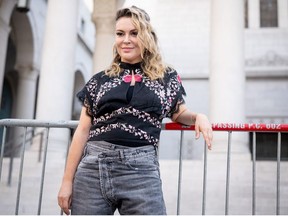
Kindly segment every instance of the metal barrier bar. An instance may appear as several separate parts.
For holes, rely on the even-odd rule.
[[[8,180],[7,183],[8,186],[11,186],[12,178],[13,167],[14,155],[14,150],[13,150],[10,155],[9,166]]]
[[[45,175],[46,164],[48,144],[49,136],[49,132],[50,128],[47,128],[45,141],[44,152],[43,166],[42,168],[41,181],[40,192],[39,197],[38,210],[38,214],[39,216],[41,212],[42,200],[43,194],[43,190]]]
[[[243,123],[239,124],[233,123],[213,123],[212,126],[213,131],[228,131],[257,132],[288,132],[288,124],[271,124]],[[167,130],[195,130],[195,125],[187,126],[189,125],[183,125],[176,123],[167,123],[162,125],[162,129]]]
[[[18,185],[17,194],[16,207],[15,211],[15,215],[18,215],[19,211],[20,198],[21,190],[22,178],[24,162],[25,152],[26,135],[27,131],[27,127],[25,127],[24,136],[22,145],[21,158],[19,174]]]
[[[34,127],[53,128],[76,128],[79,122],[80,121],[73,121],[75,120],[69,121],[49,121],[30,119],[32,120],[14,119],[1,119],[0,122],[0,126],[7,126],[26,127]]]
[[[253,132],[253,141],[252,146],[253,150],[252,153],[252,162],[253,160],[252,165],[252,215],[255,215],[256,211],[256,132]]]
[[[178,171],[179,169],[178,178],[178,186],[177,203],[177,215],[180,215],[180,207],[181,195],[181,191],[182,175],[182,161],[183,145],[183,139],[184,133],[185,132],[181,131],[180,136],[180,142],[179,159],[179,166]]]
[[[40,136],[40,143],[38,157],[38,162],[41,162],[42,158],[42,154],[41,154],[43,146],[43,133],[41,133]]]
[[[277,180],[276,178],[277,183],[276,187],[277,193],[276,191],[277,196],[276,201],[276,214],[279,215],[280,213],[280,169],[281,153],[281,134],[282,133],[278,132],[277,143]]]
[[[228,215],[229,213],[229,196],[230,180],[230,169],[231,153],[231,136],[232,132],[230,130],[228,133],[228,141],[227,158],[226,179],[226,191],[225,208],[225,215]]]
[[[202,215],[205,215],[206,213],[206,191],[207,175],[207,150],[206,143],[204,143],[204,160],[203,164],[204,162],[203,169],[204,169],[203,172],[203,187],[202,204]]]
[[[7,130],[7,126],[4,126],[2,140],[1,148],[0,157],[0,180],[1,182],[2,170],[2,166],[4,155],[4,151],[6,136]]]

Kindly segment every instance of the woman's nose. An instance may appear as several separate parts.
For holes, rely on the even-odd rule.
[[[126,43],[130,43],[130,41],[131,43],[130,38],[128,34],[127,37],[126,35],[123,42]]]

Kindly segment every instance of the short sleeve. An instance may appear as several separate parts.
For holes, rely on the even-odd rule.
[[[173,114],[178,112],[181,104],[185,104],[184,96],[186,96],[186,93],[179,75],[175,70],[170,70],[172,71],[168,72],[168,77],[169,77],[167,85],[167,97],[169,101],[170,106],[171,106],[168,112],[166,117],[172,118]]]
[[[95,76],[93,76],[85,85],[82,90],[77,93],[77,96],[78,98],[81,102],[83,106],[87,108],[87,113],[89,116],[93,116],[93,112],[94,108],[93,103],[93,98],[95,98],[96,91],[97,85],[97,80]]]

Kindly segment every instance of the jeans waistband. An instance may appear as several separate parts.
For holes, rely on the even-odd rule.
[[[113,144],[105,141],[89,141],[87,144],[86,149],[89,153],[90,154],[95,155],[93,154],[98,155],[101,157],[122,157],[120,158],[128,157],[132,157],[144,155],[153,155],[157,156],[157,147],[152,145],[150,145],[139,147],[130,147]]]

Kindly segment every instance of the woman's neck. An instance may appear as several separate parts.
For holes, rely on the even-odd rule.
[[[120,62],[120,67],[124,69],[128,69],[133,70],[141,68],[141,62],[135,63],[133,64],[125,62]]]

